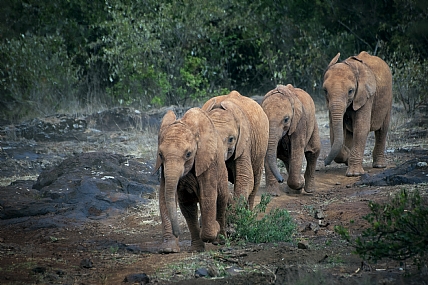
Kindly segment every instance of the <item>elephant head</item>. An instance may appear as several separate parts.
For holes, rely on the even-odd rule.
[[[218,134],[223,142],[223,149],[225,160],[232,158],[234,159],[241,156],[248,144],[248,141],[250,137],[250,128],[248,120],[240,107],[231,101],[223,101],[217,104],[215,98],[211,105],[206,109],[216,128]]]
[[[175,114],[171,111],[167,112],[162,121],[158,138],[158,152],[155,172],[162,166],[161,176],[161,187],[160,191],[165,191],[165,201],[159,201],[166,204],[167,214],[172,225],[173,234],[178,237],[180,233],[177,215],[177,206],[176,195],[178,183],[180,179],[191,171],[195,172],[196,178],[209,169],[210,165],[214,162],[217,150],[217,138],[212,135],[215,131],[214,125],[205,112],[198,108],[193,108],[186,112],[182,119],[177,120]]]
[[[262,102],[262,107],[266,114],[269,120],[269,139],[266,160],[267,164],[279,183],[284,182],[284,179],[280,173],[276,163],[277,155],[277,148],[278,144],[284,136],[291,136],[296,130],[302,116],[303,107],[302,103],[295,94],[293,85],[286,85],[288,86],[279,85],[273,90],[266,94]]]
[[[345,113],[348,108],[352,108],[353,111],[357,111],[364,106],[369,99],[373,96],[376,90],[376,82],[374,74],[371,70],[362,60],[355,56],[349,58],[342,62],[337,63],[340,53],[338,53],[329,64],[324,76],[323,88],[325,95],[330,115],[330,122],[332,146],[330,152],[325,160],[325,165],[329,165],[333,159],[337,156],[342,148],[344,139],[343,128],[344,128],[343,121]]]

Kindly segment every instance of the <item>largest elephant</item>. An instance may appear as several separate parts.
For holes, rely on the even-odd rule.
[[[191,251],[204,251],[205,242],[216,242],[219,234],[225,235],[225,214],[228,198],[227,171],[223,156],[222,144],[213,124],[207,113],[199,108],[192,108],[185,113],[182,118],[177,120],[175,115],[172,111],[168,111],[162,120],[158,137],[158,152],[155,172],[161,167],[161,176],[159,196],[159,205],[163,229],[163,241],[160,252],[165,253],[180,252],[178,239],[180,231],[177,215],[177,200],[182,213],[187,223],[191,236]],[[201,223],[198,222],[198,206],[198,202],[201,214]]]
[[[232,91],[227,95],[223,95],[211,98],[201,108],[207,111],[215,126],[223,142],[224,150],[224,157],[228,171],[228,177],[230,182],[234,183],[234,193],[235,197],[244,196],[248,201],[249,208],[252,209],[254,205],[254,199],[260,185],[268,142],[269,130],[269,122],[267,117],[260,105],[254,100],[244,96],[236,91]]]
[[[370,131],[375,131],[375,145],[373,151],[373,167],[378,168],[386,167],[385,151],[386,141],[392,106],[392,76],[388,65],[380,58],[363,51],[356,56],[352,56],[343,61],[338,63],[340,52],[331,60],[325,73],[323,86],[329,111],[331,150],[324,162],[328,166],[333,160],[338,163],[344,163],[348,165],[346,176],[358,176],[364,174],[362,163],[367,138]]]

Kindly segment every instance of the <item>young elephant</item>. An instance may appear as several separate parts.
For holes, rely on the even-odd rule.
[[[172,111],[168,111],[162,121],[158,137],[158,153],[155,172],[161,167],[161,177],[159,197],[159,205],[163,229],[163,241],[160,252],[165,253],[179,252],[178,238],[180,234],[176,205],[177,201],[188,226],[191,236],[191,251],[204,251],[204,242],[216,242],[219,234],[225,235],[225,213],[228,200],[227,170],[224,161],[222,143],[211,120],[205,112],[199,108],[192,108],[186,112],[182,118],[178,120]],[[201,213],[201,224],[198,220],[198,201]]]
[[[269,124],[268,119],[260,105],[256,101],[244,96],[233,90],[230,94],[214,97],[207,101],[201,108],[207,111],[215,126],[223,142],[224,158],[228,171],[228,178],[230,182],[234,183],[234,197],[244,196],[248,201],[249,208],[252,209],[254,205],[254,198],[259,188],[263,169],[264,158],[266,154],[268,139],[268,128]]]
[[[317,122],[315,115],[315,105],[310,95],[301,89],[295,88],[289,84],[286,86],[280,85],[266,94],[261,104],[263,109],[267,115],[269,120],[269,144],[266,156],[265,169],[267,189],[268,193],[276,196],[280,194],[278,181],[281,184],[284,180],[277,167],[277,158],[281,159],[285,164],[288,174],[287,185],[294,192],[300,193],[302,188],[309,193],[313,192],[315,189],[314,177],[317,159],[320,153],[320,140]],[[303,156],[305,156],[307,163],[306,170],[303,178],[301,172],[303,160]]]
[[[348,166],[346,176],[358,176],[364,174],[362,163],[367,138],[370,131],[375,131],[375,145],[373,151],[373,168],[386,168],[386,161],[384,153],[392,106],[392,76],[388,65],[380,58],[363,51],[359,55],[350,57],[343,61],[338,63],[340,52],[331,61],[325,73],[323,86],[329,111],[331,151],[325,160],[325,165],[329,165],[333,159],[338,163],[344,163]]]

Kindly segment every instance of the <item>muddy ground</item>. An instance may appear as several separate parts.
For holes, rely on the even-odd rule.
[[[322,148],[316,174],[317,192],[313,195],[290,195],[284,192],[270,202],[268,211],[273,208],[286,208],[295,220],[299,229],[294,242],[258,244],[232,242],[222,246],[207,245],[207,252],[200,254],[186,252],[190,236],[182,218],[181,254],[157,254],[161,237],[161,227],[157,204],[157,177],[150,174],[156,152],[156,119],[161,116],[143,114],[128,109],[76,118],[65,115],[40,119],[20,125],[0,126],[0,139],[0,284],[240,284],[427,284],[428,276],[426,267],[419,271],[411,261],[404,263],[383,259],[375,264],[367,263],[352,253],[353,249],[334,232],[334,226],[339,225],[349,227],[353,235],[358,235],[367,225],[362,217],[369,212],[368,201],[388,201],[393,194],[403,188],[420,190],[422,195],[428,195],[428,161],[427,120],[422,116],[408,120],[398,113],[394,114],[387,146],[388,169],[371,169],[371,152],[373,145],[373,136],[369,137],[363,164],[367,173],[362,184],[360,178],[345,177],[346,166],[333,163],[325,168],[323,161],[329,150],[327,113],[320,110],[317,116],[321,132]],[[299,248],[298,241],[305,243],[307,248]],[[256,202],[264,190],[264,181]]]

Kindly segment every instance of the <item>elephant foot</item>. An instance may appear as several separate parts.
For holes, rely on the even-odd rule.
[[[202,240],[198,239],[200,240],[192,240],[190,250],[189,248],[189,252],[201,252],[205,251],[205,244]]]
[[[215,240],[211,243],[214,245],[224,245],[226,243],[226,239],[225,235],[219,235],[216,240]]]
[[[304,188],[304,191],[308,194],[313,194],[315,191],[315,187],[314,182],[310,182],[306,184]]]
[[[386,168],[387,166],[386,162],[384,161],[376,161],[378,162],[373,162],[372,167],[375,168]]]
[[[165,237],[163,238],[163,242],[160,246],[159,253],[178,253],[180,252],[180,248],[178,242],[178,238],[174,237]]]
[[[296,189],[292,189],[291,187],[287,186],[286,190],[286,194],[287,193],[290,195],[298,195],[302,194],[302,189],[304,188]]]
[[[350,177],[354,177],[363,175],[365,172],[363,168],[361,167],[363,166],[358,166],[360,167],[348,167],[346,174],[346,176]]]
[[[266,192],[266,193],[270,195],[270,196],[277,197],[281,195],[281,192],[279,188],[279,185],[271,185],[267,187]]]

